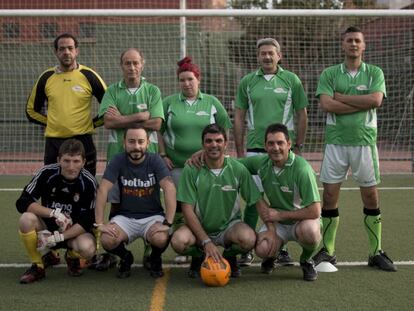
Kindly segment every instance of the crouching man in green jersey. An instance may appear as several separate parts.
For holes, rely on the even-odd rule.
[[[262,272],[270,274],[274,269],[276,257],[276,252],[281,246],[289,241],[296,241],[301,245],[303,250],[300,259],[304,280],[313,281],[317,279],[317,272],[311,257],[318,246],[321,238],[319,217],[321,212],[320,198],[314,171],[308,162],[303,158],[290,151],[291,145],[287,128],[282,124],[272,124],[267,127],[265,134],[265,149],[268,154],[239,159],[251,173],[260,177],[266,195],[270,204],[270,208],[259,209],[260,216],[265,223],[259,230],[255,251],[257,255],[264,259],[261,265]]]
[[[202,146],[204,153],[204,163],[200,168],[186,165],[183,169],[178,188],[177,201],[182,201],[182,213],[186,222],[172,236],[171,245],[178,254],[193,256],[188,275],[193,278],[198,277],[201,264],[204,258],[210,256],[218,261],[223,257],[228,260],[231,268],[231,277],[238,277],[242,274],[237,262],[236,255],[247,252],[254,248],[256,241],[256,234],[248,225],[242,222],[239,198],[241,194],[247,204],[256,204],[258,208],[266,209],[265,203],[250,174],[245,167],[236,160],[225,156],[225,150],[227,146],[227,136],[225,130],[216,124],[206,126],[202,133]],[[225,247],[222,255],[217,246]]]

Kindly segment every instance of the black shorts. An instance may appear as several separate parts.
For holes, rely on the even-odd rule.
[[[82,142],[85,149],[86,156],[86,160],[85,169],[89,171],[92,175],[96,176],[97,155],[95,146],[91,134],[87,134],[83,135],[74,136],[69,138],[74,138]],[[58,156],[60,147],[66,139],[70,139],[68,138],[60,138],[46,137],[44,157],[44,165],[50,164],[57,163]]]

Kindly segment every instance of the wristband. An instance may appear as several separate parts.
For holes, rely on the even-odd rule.
[[[166,220],[168,219],[164,219],[164,222],[163,220],[162,224],[167,226],[171,228],[172,226],[173,225]]]
[[[212,242],[210,238],[208,238],[206,239],[201,242],[201,246],[204,248],[208,243]]]
[[[102,223],[95,223],[94,222],[93,227],[98,228],[100,226],[105,225]]]

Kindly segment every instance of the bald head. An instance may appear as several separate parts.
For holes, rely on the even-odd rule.
[[[142,61],[142,63],[145,63],[144,57],[142,53],[139,49],[135,48],[128,48],[127,50],[123,51],[120,57],[120,64],[122,65],[123,60],[125,55],[139,55]]]

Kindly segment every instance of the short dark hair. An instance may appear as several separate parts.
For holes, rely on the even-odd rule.
[[[362,33],[361,29],[355,26],[351,26],[347,28],[346,28],[344,32],[341,35],[341,39],[343,40],[346,34],[351,33]]]
[[[85,150],[82,142],[76,139],[72,138],[64,141],[61,146],[60,146],[58,155],[60,159],[63,155],[66,155],[75,156],[80,155],[84,159],[86,158],[85,154]]]
[[[206,134],[222,134],[224,138],[225,141],[227,141],[227,135],[225,129],[220,126],[216,124],[209,124],[203,129],[202,134],[202,143],[204,142],[204,138]]]
[[[73,35],[68,33],[64,33],[55,38],[54,43],[54,47],[57,52],[58,48],[58,41],[63,38],[69,38],[73,40],[75,44],[75,48],[78,48],[78,42],[77,38]]]
[[[137,126],[129,127],[125,129],[123,138],[124,138],[125,141],[126,137],[128,131],[134,129],[143,129],[145,132],[148,140],[149,138],[149,133],[148,131],[143,125],[139,124]]]
[[[283,124],[277,123],[273,123],[275,124],[271,124],[266,128],[265,137],[265,141],[266,143],[268,134],[272,134],[276,133],[281,132],[283,133],[287,141],[290,141],[289,134],[287,127]]]
[[[125,50],[121,53],[120,60],[120,64],[122,65],[124,55],[128,52],[131,51],[136,51],[140,56],[143,64],[144,63],[145,63],[144,55],[143,55],[142,51],[137,48],[129,48]]]

